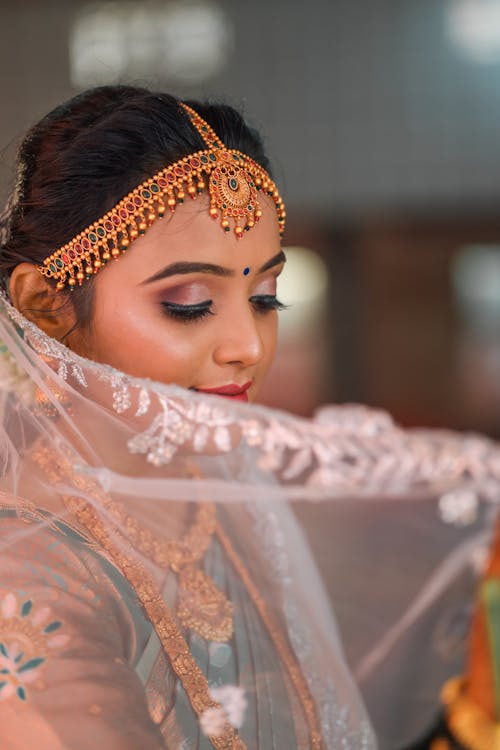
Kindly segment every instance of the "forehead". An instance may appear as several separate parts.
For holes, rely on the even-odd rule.
[[[279,226],[275,207],[271,199],[263,195],[260,201],[263,214],[259,222],[238,240],[233,230],[225,232],[217,219],[213,220],[208,211],[208,196],[201,196],[177,207],[174,213],[156,221],[143,236],[136,240],[124,256],[109,268],[115,278],[131,275],[135,282],[139,282],[160,270],[167,264],[180,261],[209,262],[236,270],[241,266],[260,267],[281,249]],[[110,276],[107,267],[101,275],[103,282],[106,275]]]

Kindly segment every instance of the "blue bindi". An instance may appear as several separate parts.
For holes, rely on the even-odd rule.
[[[250,268],[249,267],[245,267],[243,271],[243,275],[247,276],[250,272]]]

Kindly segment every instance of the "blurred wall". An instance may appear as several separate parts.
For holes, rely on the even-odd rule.
[[[321,255],[331,282],[315,353],[305,356],[311,370],[281,401],[271,383],[269,400],[304,413],[325,400],[360,400],[391,409],[405,424],[428,423],[478,428],[500,435],[500,387],[491,368],[481,366],[485,346],[467,338],[471,355],[463,356],[464,331],[461,310],[451,283],[456,256],[463,246],[485,241],[500,248],[499,196],[500,44],[500,3],[495,0],[375,0],[256,0],[252,3],[192,0],[124,4],[117,1],[105,4],[119,16],[150,8],[150,20],[132,36],[136,48],[161,24],[162,8],[177,6],[195,13],[214,6],[224,17],[229,36],[227,57],[221,70],[187,80],[171,68],[153,62],[149,69],[128,70],[121,80],[163,88],[182,95],[221,97],[243,108],[250,121],[262,129],[291,215],[285,244],[314,247]],[[12,178],[13,151],[25,128],[76,89],[70,80],[69,34],[84,10],[96,5],[80,1],[1,1],[0,6],[0,89],[2,96],[0,123],[0,196],[5,197]],[[491,393],[493,410],[480,405],[467,384],[474,380],[476,362],[480,391]],[[103,25],[100,36],[111,45],[117,34]],[[486,346],[488,357],[496,356],[496,338]],[[315,394],[299,403],[301,387]],[[202,28],[199,43],[207,40]]]

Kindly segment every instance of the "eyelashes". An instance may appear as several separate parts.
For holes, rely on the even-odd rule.
[[[199,321],[206,317],[214,314],[211,309],[213,303],[211,299],[196,304],[182,305],[171,302],[162,301],[161,305],[164,312],[168,317],[184,322]],[[286,309],[286,305],[282,304],[274,295],[254,295],[249,300],[256,312],[263,314],[275,310],[281,310]]]
[[[273,310],[281,310],[286,309],[286,305],[280,302],[275,295],[258,295],[250,297],[250,301],[254,307],[258,312],[265,312]]]
[[[200,303],[188,305],[182,305],[175,303],[162,301],[161,305],[166,315],[177,320],[188,322],[202,319],[207,316],[215,314],[210,309],[212,303],[211,299]]]

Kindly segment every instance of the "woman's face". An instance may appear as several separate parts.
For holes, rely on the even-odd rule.
[[[238,240],[232,231],[227,233],[208,215],[208,198],[204,196],[178,207],[173,215],[157,222],[127,252],[96,275],[91,326],[87,331],[76,329],[67,339],[68,345],[79,354],[99,362],[106,363],[130,374],[197,390],[229,388],[235,399],[244,400],[255,398],[274,356],[277,336],[277,312],[276,283],[284,263],[275,208],[267,196],[261,199],[263,215],[259,223]]]

